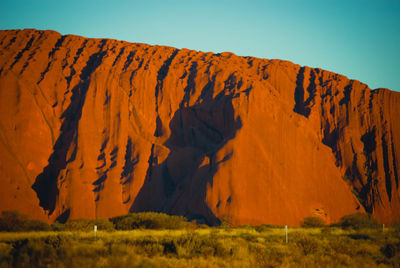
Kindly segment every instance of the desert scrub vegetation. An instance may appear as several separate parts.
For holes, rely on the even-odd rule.
[[[271,225],[232,227],[206,227],[186,222],[183,217],[169,216],[164,214],[150,213],[143,214],[139,213],[113,218],[109,220],[76,220],[63,224],[51,225],[52,230],[13,232],[0,232],[0,267],[378,267],[397,267],[400,263],[400,227],[391,227],[383,230],[379,227],[353,228],[342,228],[338,223],[334,226],[300,228],[289,227],[289,240],[286,244],[284,227]],[[92,225],[99,225],[99,230],[95,237]]]
[[[126,215],[115,217],[110,219],[113,224],[117,230],[145,229],[180,229],[184,227],[188,224],[185,218],[181,216],[172,216],[165,214],[161,213],[149,212],[144,212],[142,213],[131,213]]]
[[[340,220],[336,225],[346,229],[349,228],[356,229],[373,228],[377,228],[378,224],[378,222],[369,215],[364,213],[354,213],[356,214],[352,214],[344,216],[340,219]]]
[[[2,211],[0,218],[0,231],[12,232],[29,231],[48,231],[52,230],[50,225],[48,223],[38,220],[34,220],[28,219],[28,217],[14,210],[9,211]]]
[[[326,225],[326,222],[322,219],[319,217],[311,216],[313,217],[307,217],[302,221],[301,226],[305,228],[318,227],[322,227]]]

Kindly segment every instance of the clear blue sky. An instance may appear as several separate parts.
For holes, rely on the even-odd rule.
[[[179,1],[165,1],[143,0],[137,1],[107,0],[71,0],[67,1],[55,0],[0,0],[0,29],[30,28],[55,30],[63,34],[74,34],[89,37],[102,37],[137,42],[216,52],[230,51],[242,56],[253,56],[271,59],[285,59],[301,65],[321,68],[340,73],[368,84],[372,88],[384,87],[400,91],[400,0],[307,0],[221,1],[217,0]]]

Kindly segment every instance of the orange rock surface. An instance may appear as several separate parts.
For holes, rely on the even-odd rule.
[[[104,218],[139,211],[157,211],[180,215],[210,224],[217,224],[224,219],[235,225],[263,223],[297,225],[307,216],[319,216],[332,223],[347,214],[366,211],[383,223],[389,224],[400,220],[399,180],[400,154],[400,93],[384,89],[371,90],[367,85],[328,71],[300,66],[287,61],[242,57],[229,53],[216,54],[105,39],[91,39],[54,32],[30,30],[0,30],[0,210],[16,209],[35,218],[64,221],[76,218]]]

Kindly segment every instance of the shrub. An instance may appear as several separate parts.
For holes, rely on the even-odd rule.
[[[58,264],[60,260],[69,260],[68,256],[68,252],[71,248],[70,240],[65,236],[53,235],[48,237],[40,238],[31,238],[13,241],[12,244],[12,249],[9,254],[12,259],[9,263],[10,264],[11,262],[13,267],[60,267],[56,264]]]
[[[24,227],[24,224],[27,219],[27,216],[22,214],[18,211],[14,210],[10,210],[8,211],[3,211],[0,218],[0,231],[12,232],[23,231]]]
[[[275,225],[269,224],[261,224],[263,225],[255,226],[254,228],[256,231],[260,233],[265,232],[273,228],[282,228],[282,226]]]
[[[327,224],[326,223],[323,219],[319,217],[312,216],[310,217],[306,217],[301,224],[301,226],[305,228],[319,227],[323,227]]]
[[[380,249],[381,253],[387,258],[393,258],[396,254],[396,245],[392,243],[388,243]]]
[[[12,247],[13,246],[8,243],[6,243],[0,242],[0,267],[8,267],[12,260],[11,252],[12,248]]]
[[[357,213],[348,215],[342,217],[337,225],[344,229],[348,229],[350,228],[355,229],[370,228],[374,228],[378,227],[378,225],[377,221],[370,216],[370,215],[362,213]]]
[[[74,220],[69,220],[65,225],[65,229],[68,230],[90,231],[92,231],[95,225],[97,226],[98,230],[108,230],[106,231],[114,230],[114,227],[112,223],[107,219],[98,219],[94,220],[86,219],[76,219]]]
[[[320,243],[319,242],[317,239],[311,236],[303,234],[299,234],[299,235],[295,240],[296,245],[304,255],[307,255],[315,252],[318,248]]]
[[[394,232],[398,234],[400,234],[400,222],[396,222],[398,223],[394,223],[392,227]]]
[[[363,233],[352,233],[354,234],[349,234],[348,237],[353,239],[356,240],[366,240],[371,239],[371,236],[367,234]]]
[[[120,230],[143,229],[180,229],[186,226],[187,222],[185,218],[181,216],[172,216],[165,214],[161,213],[147,212],[142,213],[134,213],[122,216],[115,217],[110,219],[113,223],[116,229]]]
[[[31,231],[50,231],[51,229],[50,225],[44,221],[36,220],[29,220],[27,216],[15,210],[8,211],[3,211],[0,220],[0,231],[12,232]]]
[[[28,220],[23,223],[23,230],[28,231],[50,231],[52,230],[51,226],[47,223],[39,220]]]
[[[53,222],[51,225],[51,229],[54,231],[64,231],[66,229],[65,224],[60,223],[56,221],[57,222]]]
[[[222,243],[221,240],[211,236],[191,235],[187,235],[180,237],[173,242],[176,247],[176,252],[182,257],[207,256],[215,256],[224,257],[229,255],[231,251],[229,243]]]

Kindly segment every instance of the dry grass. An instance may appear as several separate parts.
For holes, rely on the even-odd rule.
[[[174,230],[148,230],[114,231],[98,231],[96,240],[93,232],[75,231],[48,232],[0,233],[0,267],[350,267],[396,267],[400,262],[400,233],[393,229],[388,229],[384,232],[378,229],[346,230],[331,227],[321,228],[289,228],[289,244],[284,243],[285,232],[283,228],[263,228],[262,230],[251,227],[233,228],[193,228]]]

